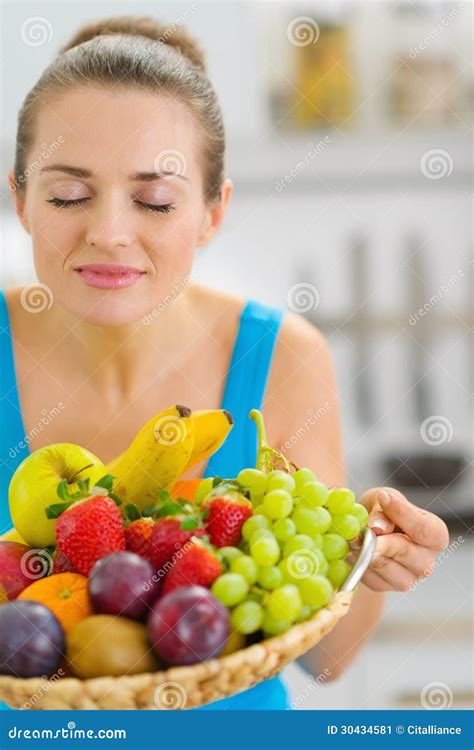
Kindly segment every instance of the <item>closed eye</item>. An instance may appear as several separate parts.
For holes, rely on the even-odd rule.
[[[85,197],[86,198],[68,200],[56,198],[52,198],[46,202],[60,208],[68,208],[84,204],[87,201],[91,198]],[[168,213],[176,208],[171,204],[159,205],[151,204],[140,201],[135,201],[133,202],[144,210],[157,212]]]

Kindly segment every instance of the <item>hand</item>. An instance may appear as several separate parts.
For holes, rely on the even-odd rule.
[[[371,564],[361,581],[368,587],[377,592],[393,590],[400,591],[408,591],[415,582],[431,574],[437,554],[448,546],[449,536],[446,524],[437,516],[410,503],[402,493],[390,487],[380,487],[367,490],[359,500],[369,511],[368,525],[378,536],[376,549]]]

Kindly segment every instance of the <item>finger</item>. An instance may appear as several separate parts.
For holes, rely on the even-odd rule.
[[[434,551],[413,542],[404,534],[399,533],[396,533],[381,537],[377,541],[377,546],[371,562],[375,562],[378,558],[383,557],[387,559],[392,559],[419,577],[423,576],[426,577],[431,574],[435,557]]]
[[[412,573],[399,563],[389,558],[379,557],[372,561],[370,566],[370,570],[376,573],[387,582],[392,590],[406,592],[418,581],[417,576]]]
[[[394,523],[385,515],[379,505],[377,504],[370,513],[367,523],[369,528],[373,530],[376,535],[390,534],[394,531],[395,527]]]
[[[384,488],[386,492],[380,494],[380,504],[385,514],[393,523],[410,536],[413,541],[423,546],[437,550],[445,549],[449,542],[449,534],[445,523],[435,515],[410,503],[403,494],[393,488]]]
[[[388,584],[386,580],[379,575],[373,571],[368,569],[362,578],[362,583],[372,590],[376,592],[384,592],[392,590],[392,587]]]

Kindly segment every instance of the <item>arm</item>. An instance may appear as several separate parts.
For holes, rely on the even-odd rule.
[[[299,467],[305,466],[311,468],[320,480],[328,486],[346,486],[345,469],[343,461],[339,403],[332,360],[327,342],[319,330],[307,321],[294,314],[288,314],[283,324],[275,353],[275,362],[267,393],[268,397],[265,405],[274,414],[278,414],[278,424],[271,432],[274,445]],[[329,680],[338,677],[354,658],[374,629],[383,611],[384,593],[372,591],[362,584],[348,613],[332,632],[327,635],[320,644],[305,654],[300,661],[306,669],[316,675],[326,672]]]

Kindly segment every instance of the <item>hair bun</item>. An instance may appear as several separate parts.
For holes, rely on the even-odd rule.
[[[163,24],[150,17],[144,16],[114,16],[109,18],[90,22],[80,27],[66,45],[61,48],[60,53],[64,53],[70,49],[77,46],[98,36],[107,35],[127,35],[142,36],[151,40],[165,44],[174,48],[201,70],[206,72],[206,62],[204,52],[194,38],[180,26]]]

